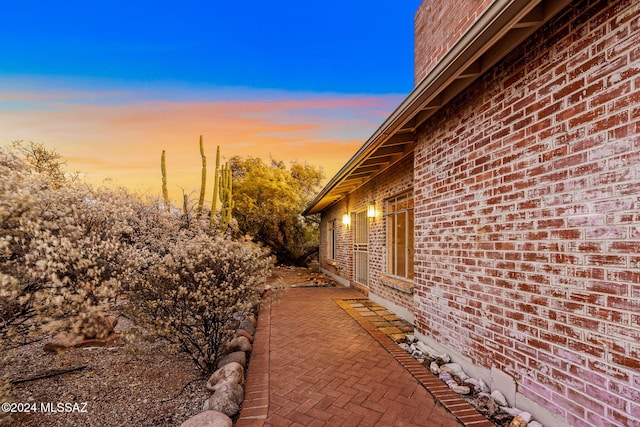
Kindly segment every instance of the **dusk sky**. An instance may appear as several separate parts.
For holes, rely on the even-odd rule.
[[[200,161],[197,138],[203,134],[209,165],[213,165],[217,144],[226,158],[237,155],[300,161],[323,167],[329,179],[399,104],[413,87],[413,17],[420,0],[325,0],[321,2],[278,1],[268,2],[178,2],[117,0],[108,2],[64,1],[4,2],[0,30],[0,146],[19,139],[42,143],[64,155],[69,169],[79,171],[96,185],[107,180],[145,193],[160,194],[160,153],[166,149],[170,191],[175,199],[183,187],[188,193],[199,186]]]

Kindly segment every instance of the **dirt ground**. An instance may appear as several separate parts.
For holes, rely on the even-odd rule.
[[[307,287],[330,286],[336,286],[336,282],[327,276],[319,272],[318,267],[312,264],[309,268],[295,267],[291,267],[283,266],[275,268],[272,275],[266,284],[277,287],[282,284],[286,287]]]
[[[206,380],[187,355],[171,351],[167,343],[147,335],[127,342],[120,342],[111,347],[94,347],[69,349],[56,353],[43,352],[44,341],[33,343],[10,352],[9,377],[12,381],[29,380],[12,386],[12,402],[23,405],[28,412],[13,414],[7,425],[28,426],[176,426],[199,411],[208,395],[204,387]],[[123,332],[133,327],[130,321],[120,317],[115,332]],[[77,371],[41,379],[32,378],[78,367]],[[60,412],[54,412],[60,403],[65,404]]]
[[[203,403],[211,394],[205,390],[206,379],[186,354],[173,352],[165,341],[154,338],[143,331],[135,338],[121,341],[110,347],[95,347],[70,349],[57,353],[47,353],[42,350],[46,339],[8,351],[8,361],[5,374],[15,383],[12,387],[12,401],[14,408],[30,412],[14,413],[9,421],[0,424],[14,426],[65,426],[178,426],[185,420],[201,411]],[[268,282],[272,287],[281,288],[303,286],[333,286],[332,282],[313,268],[278,267]],[[128,319],[120,317],[115,332],[124,332],[136,327]],[[77,369],[64,374],[36,379],[56,372]]]

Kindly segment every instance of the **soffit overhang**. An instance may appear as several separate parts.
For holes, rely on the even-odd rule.
[[[304,215],[319,213],[369,181],[411,153],[416,140],[416,129],[453,98],[561,10],[569,4],[571,0],[498,0],[488,7],[472,26],[423,79],[406,98],[352,157],[326,185],[304,211]]]

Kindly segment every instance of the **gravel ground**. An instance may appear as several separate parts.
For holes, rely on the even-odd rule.
[[[200,411],[209,394],[205,389],[206,379],[186,354],[173,352],[165,342],[147,335],[126,340],[122,339],[111,347],[95,347],[70,349],[55,353],[47,353],[43,351],[44,340],[9,351],[8,377],[13,381],[31,379],[12,386],[12,402],[27,407],[32,412],[14,414],[4,425],[23,426],[177,426]],[[115,332],[124,332],[134,326],[126,319],[120,318]],[[40,379],[32,378],[68,369],[83,368],[73,372]],[[59,404],[64,404],[61,411],[57,411]]]

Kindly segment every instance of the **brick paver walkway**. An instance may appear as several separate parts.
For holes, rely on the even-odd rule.
[[[384,348],[333,299],[363,298],[361,294],[347,288],[302,288],[288,290],[280,301],[261,311],[249,369],[243,407],[237,426],[431,426],[461,426],[455,416],[449,412]]]

